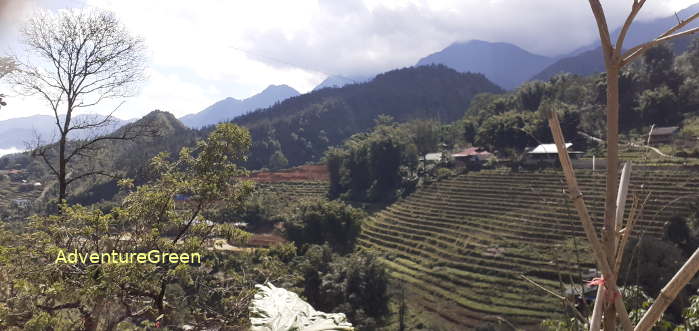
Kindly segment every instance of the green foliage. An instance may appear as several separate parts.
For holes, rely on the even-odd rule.
[[[270,158],[269,165],[270,169],[275,170],[283,169],[283,168],[287,167],[288,163],[287,159],[281,151],[278,150],[274,152]]]
[[[643,91],[639,97],[638,105],[635,110],[642,123],[650,123],[662,126],[676,125],[682,118],[679,109],[679,100],[673,91],[666,85],[662,85],[657,88]]]
[[[690,298],[690,304],[683,312],[682,317],[684,318],[683,325],[677,329],[684,331],[695,330],[699,329],[699,295],[695,295]]]
[[[417,154],[419,150],[414,146],[411,129],[422,130],[430,125],[400,126],[392,125],[379,125],[370,133],[358,134],[349,139],[342,147],[329,150],[326,154],[326,158],[330,175],[330,198],[341,197],[357,201],[391,201],[400,195],[406,184],[401,171],[401,166],[407,166],[410,173],[417,164]],[[423,136],[421,143],[425,149],[434,141],[431,133],[427,136]]]
[[[418,120],[411,122],[413,134],[412,138],[419,155],[423,155],[436,150],[439,142],[439,134],[437,131],[440,125],[436,121],[426,120]]]
[[[250,235],[228,224],[209,224],[203,216],[222,203],[232,205],[239,204],[252,190],[250,183],[232,180],[246,173],[233,162],[244,159],[250,140],[249,132],[232,124],[220,124],[205,141],[198,142],[194,149],[182,148],[176,160],[170,161],[167,154],[163,153],[152,159],[151,168],[154,178],[144,185],[135,186],[133,180],[121,180],[119,185],[129,192],[120,206],[108,212],[79,205],[62,205],[59,214],[33,217],[26,230],[19,234],[0,232],[0,258],[3,262],[1,291],[0,327],[24,327],[42,329],[48,326],[67,329],[69,325],[79,325],[85,329],[101,329],[124,322],[142,326],[159,320],[162,325],[178,325],[184,320],[193,325],[234,325],[245,322],[248,301],[251,297],[253,283],[272,278],[283,268],[274,265],[277,260],[255,256],[249,258],[257,261],[255,268],[222,282],[216,272],[228,273],[215,253],[206,250],[205,242],[212,237],[224,238],[233,244],[244,242]],[[60,252],[99,253],[105,252],[146,253],[152,250],[171,253],[201,254],[201,261],[192,260],[193,264],[145,263],[53,263]],[[190,197],[186,202],[177,202],[175,196],[184,194]],[[203,288],[217,288],[211,292]]]
[[[286,221],[286,229],[288,237],[299,247],[307,244],[328,245],[336,252],[344,254],[351,252],[360,231],[362,219],[366,217],[365,212],[338,201],[325,201],[317,200],[302,202],[297,206],[295,215],[290,219]]]
[[[375,254],[365,251],[359,251],[346,256],[332,256],[330,250],[327,246],[310,246],[307,250],[302,264],[298,266],[304,273],[305,277],[304,294],[316,309],[329,312],[345,312],[352,323],[360,330],[373,330],[384,323],[388,313],[389,296],[388,291],[388,276],[384,266]]]
[[[474,142],[478,146],[483,147],[489,150],[495,150],[505,152],[515,150],[508,154],[521,153],[527,146],[536,145],[535,134],[543,124],[541,120],[537,114],[530,112],[525,113],[514,111],[510,111],[494,116],[490,117],[484,120],[480,126]]]

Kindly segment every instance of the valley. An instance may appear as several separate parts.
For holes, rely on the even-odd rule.
[[[462,331],[600,331],[699,330],[699,36],[699,4],[646,6],[659,12],[638,13],[646,1],[629,0],[630,10],[593,0],[579,4],[544,1],[542,7],[521,3],[399,5],[333,2],[289,3],[267,11],[270,17],[236,3],[206,2],[182,9],[180,3],[141,3],[134,14],[134,2],[65,4],[61,1],[28,10],[0,32],[17,34],[6,39],[26,48],[20,56],[0,48],[0,290],[0,330],[39,330]],[[138,256],[155,251],[170,256],[198,256],[201,260],[69,261],[56,254]],[[7,6],[0,1],[0,19],[8,18]],[[575,16],[581,7],[596,18]],[[528,35],[529,31],[549,31],[552,36]],[[511,33],[504,37],[494,23]]]

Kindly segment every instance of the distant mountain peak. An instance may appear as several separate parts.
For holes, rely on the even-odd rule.
[[[513,44],[502,42],[491,42],[480,40],[470,40],[466,41],[453,43],[442,50],[419,60],[416,65],[442,64],[461,72],[469,72],[482,73],[491,81],[507,89],[515,88],[545,67],[553,62],[552,58],[531,53]]]
[[[197,128],[222,122],[227,121],[254,110],[268,107],[276,103],[292,97],[300,95],[300,93],[291,87],[285,84],[277,85],[272,84],[268,86],[260,92],[248,98],[241,100],[230,97],[221,100],[215,103],[198,113],[184,116],[179,119],[186,125],[191,128]]]
[[[351,84],[356,84],[365,82],[369,81],[372,77],[364,77],[358,76],[350,77],[339,75],[332,75],[327,77],[318,85],[312,90],[315,91],[325,88],[339,88]]]
[[[283,90],[287,91],[291,90],[296,91],[296,90],[289,86],[285,84],[275,85],[276,84],[271,84],[263,90],[260,94],[267,92],[274,91]]]

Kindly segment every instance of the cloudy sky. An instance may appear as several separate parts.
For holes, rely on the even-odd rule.
[[[57,11],[67,8],[104,8],[112,11],[132,33],[145,39],[148,49],[148,80],[143,83],[138,96],[127,100],[116,115],[122,118],[138,117],[154,109],[167,110],[178,116],[196,112],[225,97],[246,98],[273,84],[287,84],[302,92],[308,92],[328,75],[363,76],[413,64],[420,58],[444,48],[453,42],[475,39],[513,43],[531,52],[546,55],[564,54],[595,40],[597,33],[587,0],[576,0],[277,0],[236,1],[220,0],[0,0],[0,54],[21,53],[16,29],[35,9],[42,8]],[[42,113],[47,114],[47,107],[33,98],[11,96],[8,107],[0,111],[0,120]],[[639,16],[639,21],[667,16],[698,1],[695,0],[650,0]],[[604,3],[611,29],[621,24],[630,7],[632,0],[608,0]],[[114,104],[104,104],[86,112],[108,112]],[[0,87],[7,94],[12,94],[5,85]]]

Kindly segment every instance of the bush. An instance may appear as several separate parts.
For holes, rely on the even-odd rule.
[[[320,200],[302,202],[296,212],[286,224],[287,237],[299,247],[308,244],[313,244],[322,245],[327,243],[335,252],[344,253],[348,253],[353,250],[355,241],[359,234],[361,225],[361,220],[367,215],[361,210],[350,206],[342,202],[336,201],[325,201]]]

